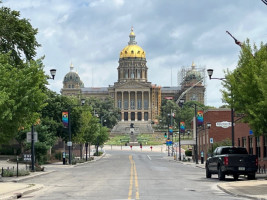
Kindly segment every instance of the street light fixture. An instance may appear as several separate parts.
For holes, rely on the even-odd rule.
[[[232,104],[231,107],[231,125],[232,131],[231,129],[232,135],[232,145],[234,148],[234,110]],[[222,80],[224,80],[227,78],[212,78],[213,73],[213,69],[208,69],[207,72],[209,76],[210,81],[212,79]],[[231,92],[231,97],[232,95],[232,90]]]
[[[51,69],[50,71],[51,77],[47,78],[49,79],[53,79],[53,81],[56,74],[56,69]]]
[[[71,137],[71,107],[79,106],[83,106],[85,103],[85,99],[81,99],[81,105],[70,105],[68,108],[68,120],[69,136],[69,142],[67,144],[69,152],[69,166],[71,163],[71,159],[72,161],[71,156],[72,158],[71,153],[71,148],[72,144]]]
[[[31,169],[34,173],[35,169],[35,152],[34,141],[35,143],[34,139],[35,141],[34,134],[34,126],[32,123],[31,130],[31,166],[32,164]],[[53,81],[56,74],[56,69],[51,69],[50,71],[51,77],[46,78],[49,79],[53,79]]]

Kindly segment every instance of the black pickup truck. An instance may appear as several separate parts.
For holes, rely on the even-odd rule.
[[[211,178],[212,174],[218,174],[218,176],[219,180],[223,180],[225,179],[225,175],[233,175],[233,177],[236,181],[238,179],[239,175],[247,175],[248,180],[252,180],[255,179],[255,175],[257,171],[258,165],[258,160],[256,156],[254,155],[249,155],[246,149],[247,148],[240,147],[224,146],[220,146],[222,147],[217,147],[214,151],[212,156],[207,159],[206,164],[206,178]]]

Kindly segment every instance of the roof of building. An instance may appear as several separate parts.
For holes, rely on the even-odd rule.
[[[161,91],[164,93],[176,91],[180,91],[181,89],[181,87],[179,86],[173,86],[175,87],[171,86],[163,86],[162,88],[161,86]]]
[[[81,91],[84,93],[89,93],[93,94],[94,92],[94,94],[99,93],[108,93],[108,87],[84,87],[86,88],[81,88]]]
[[[133,31],[133,27],[131,30],[130,36],[129,34],[130,40],[131,41],[129,41],[127,46],[120,52],[120,58],[144,58],[146,57],[145,52],[140,46],[138,46],[136,41],[135,40],[135,33]]]

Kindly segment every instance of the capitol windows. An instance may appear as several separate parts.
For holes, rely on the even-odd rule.
[[[144,120],[147,121],[148,121],[148,112],[144,112]]]
[[[121,100],[118,100],[117,105],[117,106],[120,110],[122,108],[122,104]]]
[[[142,113],[140,112],[138,112],[137,116],[138,114],[137,118],[138,116],[138,121],[141,121],[142,119]]]
[[[137,70],[137,78],[141,78],[141,70]]]
[[[132,49],[131,53],[134,54],[134,51]]]
[[[131,108],[131,109],[135,109],[135,102],[132,98],[131,100],[131,106],[130,104]]]
[[[133,80],[134,76],[134,70],[131,70],[131,77]]]
[[[124,109],[127,110],[128,110],[128,100],[124,100]]]
[[[128,78],[128,70],[126,68],[124,71],[124,77],[127,78]]]
[[[138,110],[141,110],[142,108],[142,103],[141,99],[138,99],[137,102],[137,106]]]
[[[144,109],[147,110],[148,110],[148,100],[144,100]]]

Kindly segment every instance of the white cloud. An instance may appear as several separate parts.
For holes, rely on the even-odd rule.
[[[45,55],[44,63],[48,73],[51,68],[57,68],[56,80],[49,81],[51,90],[60,92],[65,74],[69,72],[69,68],[71,61],[77,69],[85,86],[105,86],[112,85],[117,79],[117,72],[119,53],[128,43],[131,25],[133,26],[138,44],[146,51],[149,81],[160,86],[177,85],[177,73],[182,66],[190,67],[193,60],[196,65],[214,69],[214,77],[223,77],[225,69],[233,70],[237,65],[240,48],[225,31],[230,31],[238,40],[243,41],[247,38],[258,44],[262,41],[267,42],[267,25],[265,21],[267,17],[267,8],[261,1],[241,0],[230,1],[220,0],[215,1],[209,0],[181,0],[177,1],[169,0],[137,0],[133,1],[115,0],[56,0],[25,0],[21,1],[15,0],[4,0],[3,5],[20,11],[22,17],[29,19],[34,28],[38,28],[39,32],[37,36],[38,42],[43,46],[38,49],[38,57]],[[222,106],[221,81],[207,80],[207,105]]]

